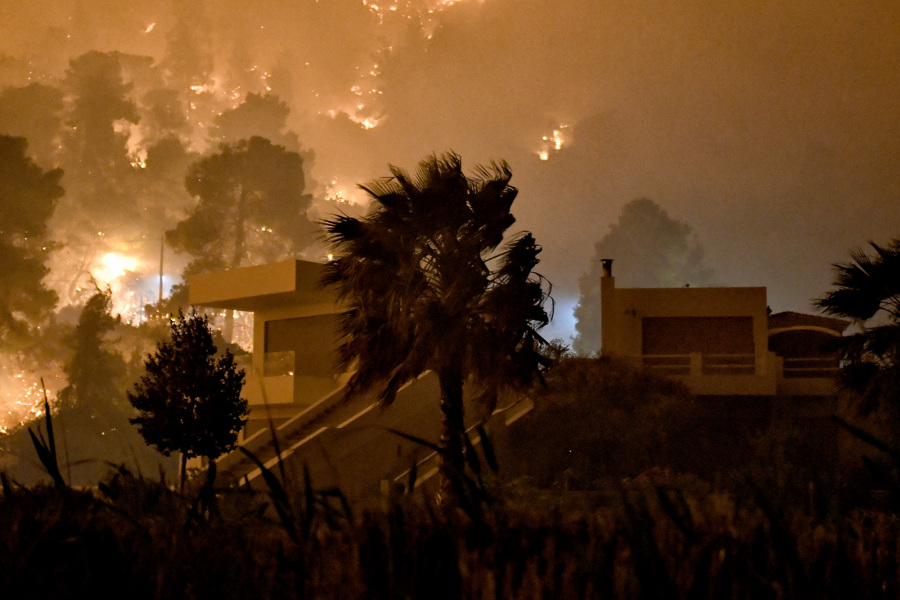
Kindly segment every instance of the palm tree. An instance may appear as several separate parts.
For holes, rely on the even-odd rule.
[[[874,252],[871,256],[859,249],[851,253],[852,262],[834,265],[836,273],[834,289],[816,301],[817,306],[829,314],[852,319],[858,326],[859,332],[841,339],[839,348],[842,361],[842,381],[849,387],[861,393],[863,412],[869,412],[879,405],[887,403],[887,407],[900,422],[900,237],[884,247],[871,243]]]
[[[335,286],[347,310],[342,314],[339,359],[343,367],[356,369],[349,382],[349,394],[380,385],[380,400],[390,405],[401,386],[429,370],[437,374],[441,392],[441,497],[449,501],[459,497],[464,459],[463,383],[469,382],[477,389],[475,399],[492,410],[502,387],[526,383],[548,363],[539,352],[539,344],[546,343],[536,332],[550,320],[543,303],[550,299],[541,276],[532,273],[541,250],[530,233],[519,234],[497,253],[505,232],[516,221],[509,211],[518,191],[508,184],[512,174],[506,162],[477,168],[475,178],[463,175],[460,157],[453,153],[424,159],[415,177],[391,165],[391,176],[360,187],[375,201],[367,216],[358,219],[343,214],[322,222],[334,254],[322,282]]]

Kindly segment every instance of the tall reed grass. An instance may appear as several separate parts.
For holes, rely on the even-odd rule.
[[[632,481],[600,495],[517,495],[472,515],[460,510],[437,510],[421,498],[402,497],[356,514],[343,507],[335,491],[285,490],[280,510],[270,491],[218,490],[216,513],[196,511],[195,498],[174,493],[164,481],[145,479],[120,469],[95,491],[19,486],[5,478],[0,503],[0,586],[4,598],[126,597],[135,598],[613,598],[896,598],[900,590],[898,563],[900,520],[888,511],[860,510],[819,518],[801,507],[780,505],[762,496],[738,499],[726,492],[686,489],[670,479]]]

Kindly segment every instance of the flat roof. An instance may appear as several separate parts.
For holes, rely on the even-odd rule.
[[[288,260],[281,262],[256,266],[244,267],[223,271],[198,274],[189,280],[189,301],[191,305],[246,311],[257,311],[289,306],[317,304],[336,301],[334,291],[323,288],[319,282],[324,269],[324,264],[298,260]]]

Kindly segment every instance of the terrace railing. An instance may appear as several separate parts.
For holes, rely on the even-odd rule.
[[[837,373],[839,369],[837,361],[834,357],[803,357],[799,358],[783,358],[783,376],[786,378],[833,378]]]
[[[752,375],[756,373],[756,357],[752,354],[709,354],[693,353],[691,354],[665,354],[645,355],[641,356],[641,364],[646,368],[672,376],[691,376],[696,377],[706,375]]]
[[[834,357],[808,357],[782,358],[768,352],[759,356],[744,353],[694,354],[654,354],[635,357],[635,361],[638,365],[657,373],[682,379],[698,394],[743,394],[756,395],[772,393],[785,393],[789,395],[826,395],[832,393],[834,378],[839,368]]]

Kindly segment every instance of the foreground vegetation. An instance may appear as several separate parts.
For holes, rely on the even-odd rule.
[[[34,437],[34,449],[55,485],[19,485],[3,474],[0,501],[0,587],[7,598],[124,597],[161,598],[894,598],[899,590],[900,519],[896,518],[897,495],[877,503],[853,491],[861,488],[850,472],[835,480],[805,477],[798,464],[759,457],[739,468],[736,461],[719,455],[717,478],[689,475],[704,431],[701,409],[682,386],[609,360],[564,357],[547,375],[547,387],[535,396],[535,409],[517,425],[516,436],[496,446],[502,480],[482,469],[474,501],[455,509],[434,506],[432,492],[393,496],[366,506],[350,506],[338,489],[318,489],[307,479],[264,470],[263,482],[222,490],[198,475],[184,494],[175,492],[165,476],[149,478],[119,467],[93,488],[74,489],[55,452],[54,415]]]
[[[211,497],[202,490],[182,497],[160,482],[136,477],[122,469],[93,492],[46,487],[20,488],[4,477],[0,513],[0,584],[6,598],[124,597],[137,598],[643,598],[895,598],[899,590],[897,565],[900,522],[894,514],[870,509],[821,514],[795,506],[784,506],[762,491],[747,501],[667,476],[641,478],[595,494],[507,494],[477,514],[435,509],[421,499],[402,497],[358,513],[344,504],[336,491],[317,492],[305,486],[289,496],[278,486],[264,492],[237,488]]]

